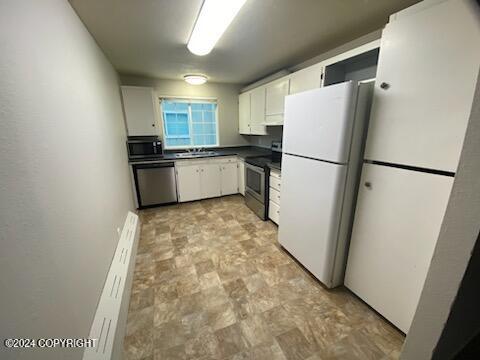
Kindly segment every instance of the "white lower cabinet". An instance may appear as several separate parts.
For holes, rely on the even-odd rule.
[[[245,163],[243,160],[239,160],[238,163],[238,186],[239,190],[238,192],[244,196],[245,196]]]
[[[277,190],[271,187],[270,186],[269,196],[270,200],[274,202],[279,205],[280,205],[280,191]]]
[[[270,178],[270,187],[276,190],[280,191],[281,187],[281,179],[278,175],[278,177],[271,175]]]
[[[271,170],[269,180],[270,184],[269,193],[269,205],[268,216],[274,223],[279,224],[280,210],[280,197],[281,179],[281,175],[280,171],[276,170]]]
[[[200,177],[200,166],[192,164],[187,164],[177,165],[176,163],[177,190],[179,201],[182,202],[197,200],[202,198],[201,186]]]
[[[274,202],[270,200],[269,205],[269,217],[272,221],[278,225],[279,223],[280,210],[280,206]]]
[[[221,182],[221,195],[228,195],[235,194],[239,192],[238,179],[238,166],[237,162],[229,162],[220,164]]]
[[[202,198],[208,198],[217,197],[222,195],[221,188],[221,174],[219,165],[215,163],[207,163],[200,165],[200,176],[201,192]]]
[[[239,193],[237,158],[233,158],[211,159],[205,159],[177,161],[175,165],[177,181],[177,190],[179,202],[184,202]]]

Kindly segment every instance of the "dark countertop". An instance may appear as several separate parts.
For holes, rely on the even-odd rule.
[[[189,156],[181,157],[177,157],[176,154],[181,152],[172,152],[168,151],[161,157],[153,159],[149,159],[133,160],[129,161],[129,164],[137,164],[154,163],[167,161],[171,161],[193,159],[218,157],[229,156],[237,156],[243,159],[250,157],[270,155],[271,154],[271,150],[264,148],[253,146],[243,146],[239,147],[230,147],[210,148],[205,151],[213,151],[217,154],[214,155],[196,156],[187,157]]]
[[[275,169],[281,171],[281,163],[279,162],[271,162],[266,166],[268,166],[272,169]]]

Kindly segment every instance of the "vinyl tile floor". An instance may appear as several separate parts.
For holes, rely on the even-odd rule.
[[[124,347],[124,357],[129,360],[208,359],[310,360],[327,359],[397,359],[404,339],[402,334],[345,288],[327,290],[297,263],[277,243],[277,227],[269,221],[262,221],[244,205],[243,197],[236,195],[225,197],[140,211],[142,226],[136,259]]]

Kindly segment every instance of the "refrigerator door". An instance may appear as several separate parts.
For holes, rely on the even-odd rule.
[[[451,177],[372,164],[364,164],[348,258],[345,280],[345,285],[367,303],[404,332],[408,332],[423,286],[440,229],[454,179]]]
[[[328,287],[332,287],[332,282],[335,254],[346,175],[347,166],[314,160],[285,154],[282,159],[282,202],[280,211],[279,242],[290,253],[318,279]]]
[[[468,1],[445,1],[431,7],[387,24],[382,36],[375,92],[365,155],[366,159],[433,169],[455,172],[457,167],[470,114],[480,63],[480,25],[477,11],[472,8],[477,6]]]
[[[283,152],[285,153],[338,163],[348,163],[352,132],[354,103],[357,87],[352,81],[287,96],[285,100],[285,114],[283,138]]]

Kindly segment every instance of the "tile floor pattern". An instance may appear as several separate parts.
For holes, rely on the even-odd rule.
[[[135,268],[124,349],[125,358],[129,360],[152,359],[260,359],[310,359],[396,359],[405,337],[344,288],[328,291],[308,275],[277,243],[277,228],[273,223],[262,221],[245,206],[241,195],[181,204],[141,211],[142,228]]]

